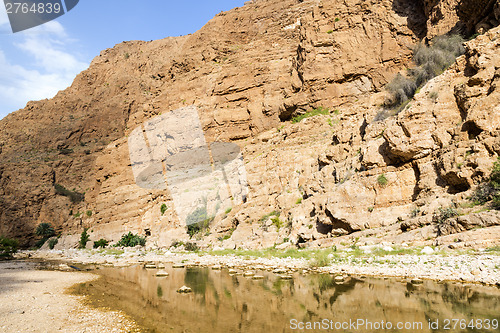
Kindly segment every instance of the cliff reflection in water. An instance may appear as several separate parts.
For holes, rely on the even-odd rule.
[[[331,275],[305,275],[295,274],[293,280],[284,280],[267,271],[257,272],[265,277],[261,281],[239,275],[230,276],[227,270],[213,270],[209,268],[165,268],[170,275],[165,278],[156,278],[156,269],[144,269],[141,265],[124,268],[103,268],[98,271],[102,276],[100,280],[80,285],[75,289],[76,293],[88,295],[91,304],[123,310],[151,332],[291,332],[290,319],[307,322],[324,320],[345,321],[360,319],[375,322],[422,322],[424,329],[419,332],[431,332],[427,326],[428,320],[437,318],[478,319],[498,319],[500,311],[500,289],[492,287],[447,283],[439,284],[428,280],[418,286],[397,279],[348,278],[342,283],[336,283]],[[175,291],[184,284],[194,291],[189,294],[180,294]]]

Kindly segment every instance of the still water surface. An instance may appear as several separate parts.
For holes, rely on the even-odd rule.
[[[295,273],[292,280],[284,280],[269,271],[258,271],[265,279],[257,280],[239,275],[230,275],[227,270],[213,270],[209,268],[174,268],[167,266],[168,277],[161,278],[155,277],[156,269],[146,269],[139,265],[123,268],[102,268],[95,271],[102,276],[99,280],[75,286],[73,293],[87,295],[90,304],[125,311],[149,332],[330,332],[500,332],[499,327],[493,328],[500,318],[500,289],[478,285],[426,281],[421,285],[413,285],[405,281],[395,279],[348,277],[343,283],[336,283],[332,275],[302,275]],[[180,294],[175,291],[183,285],[190,287],[193,292],[189,294]],[[459,328],[465,321],[468,325],[473,318],[475,327]],[[316,329],[306,329],[315,322],[323,322],[320,328],[316,323]],[[398,323],[408,325],[409,329],[397,329]],[[482,329],[478,328],[478,320],[482,320]],[[490,329],[485,329],[486,323],[490,322]],[[428,327],[430,320],[434,329]]]

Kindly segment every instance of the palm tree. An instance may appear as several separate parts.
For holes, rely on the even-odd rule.
[[[45,238],[47,238],[51,237],[55,235],[55,231],[51,224],[47,223],[43,223],[39,224],[36,230],[36,235],[41,236]]]

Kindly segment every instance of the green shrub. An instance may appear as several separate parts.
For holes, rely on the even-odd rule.
[[[489,182],[492,187],[496,190],[500,190],[500,156],[499,156],[494,164],[490,177]]]
[[[196,234],[209,229],[210,224],[214,217],[208,217],[207,212],[206,206],[200,206],[191,213],[186,217],[187,232],[191,238]]]
[[[163,203],[160,208],[161,214],[163,216],[165,212],[166,212],[168,208],[166,204],[164,203]]]
[[[230,213],[232,211],[232,207],[231,207],[227,209],[226,209],[225,213],[226,215]]]
[[[410,213],[410,218],[413,218],[417,217],[420,212],[420,208],[419,207],[415,207]]]
[[[275,216],[271,218],[271,220],[272,224],[277,228],[278,232],[283,225],[283,221],[280,220],[279,216]]]
[[[94,249],[101,248],[106,248],[110,242],[105,239],[102,239],[102,238],[97,241],[94,241],[94,245],[93,246]]]
[[[500,210],[500,194],[496,194],[493,198],[492,203],[492,208],[498,210]]]
[[[487,248],[486,247],[485,252],[500,252],[500,246],[495,246]]]
[[[12,257],[12,254],[16,253],[18,249],[19,244],[17,240],[8,238],[6,237],[0,236],[0,258],[8,258]]]
[[[259,223],[260,221],[261,223],[266,221],[269,217],[275,216],[279,217],[281,213],[278,211],[274,211],[270,213],[263,216],[259,219]]]
[[[327,108],[320,107],[315,109],[314,109],[304,114],[300,115],[298,115],[292,118],[292,123],[297,123],[306,118],[307,118],[318,115],[326,115],[330,113],[330,110]]]
[[[87,210],[86,213],[87,217],[91,217],[93,213],[91,210]]]
[[[53,250],[56,244],[57,246],[58,240],[58,238],[57,237],[53,237],[48,240],[48,245],[49,249]]]
[[[235,227],[234,227],[229,230],[228,234],[225,235],[217,238],[219,241],[223,241],[231,238],[232,235],[236,229]]]
[[[458,35],[442,35],[434,38],[430,46],[421,43],[416,46],[413,53],[413,58],[418,67],[417,68],[419,73],[412,74],[415,78],[417,85],[420,86],[426,83],[427,81],[440,74],[450,66],[455,60],[459,56],[465,52],[464,45],[463,47],[464,39]]]
[[[296,201],[296,203],[297,205],[302,203],[303,198],[302,200],[302,198],[298,198]]]
[[[465,52],[463,44],[464,40],[460,35],[442,35],[434,38],[429,45],[421,43],[416,46],[413,51],[413,59],[417,67],[409,70],[407,77],[399,74],[385,87],[390,96],[385,103],[386,107],[402,109],[398,106],[413,98],[418,88],[424,85],[428,81],[441,73],[454,62],[456,58]]]
[[[90,237],[87,232],[88,228],[84,228],[84,229],[81,234],[81,236],[79,242],[79,248],[81,249],[85,249],[86,247],[87,242],[88,242]]]
[[[479,184],[475,190],[472,194],[468,199],[475,205],[482,205],[493,199],[494,196],[496,192],[494,188],[488,183],[482,183],[484,184]]]
[[[194,224],[207,220],[207,210],[206,206],[199,206],[192,212],[186,217],[186,225],[190,225]]]
[[[429,93],[429,98],[434,102],[436,102],[439,96],[439,93],[437,91],[433,91]]]
[[[59,150],[60,154],[65,155],[69,155],[74,152],[74,150],[69,148],[60,148]]]
[[[386,106],[392,107],[401,105],[413,97],[417,89],[417,85],[412,78],[409,78],[398,73],[394,79],[386,86],[386,90],[389,92],[390,96],[386,102]]]
[[[70,198],[70,199],[72,203],[78,203],[84,200],[84,194],[75,191],[71,191],[67,189],[63,186],[59,184],[54,184],[56,194],[62,195],[67,197]]]
[[[44,237],[46,239],[55,235],[55,231],[51,224],[47,223],[42,223],[37,226],[36,231],[35,230],[36,235]]]
[[[330,258],[328,258],[329,253],[326,251],[320,251],[314,254],[312,259],[310,262],[310,267],[324,267],[329,265],[331,261]]]
[[[377,181],[380,186],[384,186],[388,184],[388,180],[385,175],[386,174],[382,174],[378,176]]]
[[[184,245],[184,242],[175,240],[171,243],[170,247],[171,247],[177,248]]]
[[[41,236],[41,239],[36,242],[34,246],[34,247],[38,249],[42,247],[48,239],[55,235],[55,231],[51,224],[47,223],[42,223],[37,226],[35,233],[37,236]]]
[[[188,242],[184,244],[184,246],[186,251],[194,252],[198,252],[199,250],[199,248],[197,244],[196,243]]]
[[[47,238],[43,238],[35,242],[34,247],[35,249],[39,249],[44,245],[47,240]]]
[[[120,240],[115,246],[126,247],[134,247],[138,245],[143,246],[145,246],[146,242],[146,241],[145,237],[141,237],[138,235],[132,234],[132,232],[128,232],[127,234],[122,235],[121,239]]]
[[[190,237],[192,237],[196,234],[206,231],[210,228],[210,224],[213,220],[213,218],[209,218],[202,221],[188,225],[187,226],[187,232]]]
[[[445,222],[448,218],[451,218],[459,215],[459,213],[455,207],[454,206],[450,206],[446,208],[441,207],[437,209],[439,210],[435,213],[435,218],[437,223],[441,223]]]
[[[500,209],[500,158],[499,156],[496,162],[495,162],[490,175],[488,182],[486,183],[479,184],[473,193],[468,199],[475,205],[482,205],[490,201],[493,209]]]

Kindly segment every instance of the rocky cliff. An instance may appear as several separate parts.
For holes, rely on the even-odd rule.
[[[147,42],[125,42],[102,52],[71,86],[52,99],[31,103],[0,121],[0,233],[31,241],[34,228],[41,222],[53,223],[64,236],[58,246],[73,246],[84,226],[91,228],[91,239],[105,238],[115,240],[128,230],[148,235],[148,244],[170,245],[173,240],[188,240],[185,224],[177,219],[170,191],[141,189],[136,185],[129,156],[128,135],[148,119],[187,106],[197,106],[206,141],[231,141],[241,146],[248,178],[249,193],[245,203],[215,218],[205,236],[197,235],[200,243],[232,247],[239,246],[258,247],[284,243],[331,244],[358,235],[380,239],[383,234],[403,240],[423,241],[440,237],[431,222],[437,208],[465,198],[475,186],[487,177],[499,150],[498,87],[498,29],[491,30],[466,44],[467,52],[450,69],[427,84],[400,114],[377,122],[385,84],[399,71],[411,66],[412,47],[421,40],[452,31],[465,33],[484,32],[499,23],[498,1],[355,1],[259,0],[220,14],[192,35]],[[291,124],[290,118],[321,106],[333,112]],[[382,187],[377,180],[382,174],[387,181]],[[495,212],[481,212],[493,215],[489,220],[499,220]],[[274,211],[281,213],[277,219],[268,214]],[[489,230],[498,235],[493,222]]]

